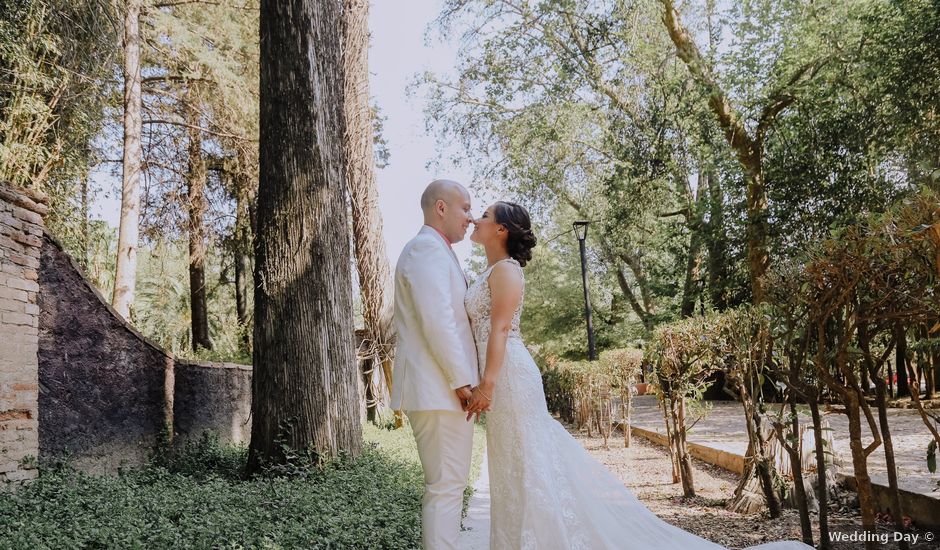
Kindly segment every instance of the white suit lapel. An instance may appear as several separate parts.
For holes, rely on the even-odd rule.
[[[433,235],[438,241],[447,251],[461,275],[465,283],[465,287],[469,287],[469,281],[464,270],[460,265],[459,261],[452,249],[438,232],[437,230],[424,224],[421,231],[425,231]]]

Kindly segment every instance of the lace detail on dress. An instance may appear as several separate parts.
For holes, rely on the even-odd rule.
[[[515,259],[509,258],[497,262],[483,271],[471,285],[466,293],[464,303],[470,320],[474,338],[477,344],[478,356],[481,373],[485,365],[485,352],[491,328],[490,318],[491,312],[491,295],[488,283],[488,278],[494,267],[501,262],[507,262],[513,265],[522,273],[522,268]],[[521,339],[520,325],[525,289],[525,281],[523,276],[523,293],[512,319],[509,338]]]

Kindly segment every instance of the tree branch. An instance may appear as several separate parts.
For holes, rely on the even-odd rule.
[[[177,121],[162,119],[148,119],[142,121],[142,124],[147,125],[166,124],[198,130],[210,135],[213,135],[219,137],[228,138],[245,141],[258,141],[256,140],[251,140],[242,135],[214,131],[207,128],[196,125],[189,124],[181,121]]]
[[[759,154],[758,144],[748,133],[740,116],[734,108],[727,95],[718,84],[693,40],[681,22],[673,0],[661,0],[665,10],[663,21],[672,40],[676,47],[678,57],[684,61],[693,77],[707,92],[710,106],[717,117],[728,142],[736,152],[744,165],[749,166],[753,164],[755,155]]]

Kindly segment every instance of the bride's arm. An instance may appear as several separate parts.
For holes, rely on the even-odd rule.
[[[503,366],[506,350],[506,345],[515,311],[522,297],[523,284],[518,268],[508,262],[503,262],[496,265],[492,270],[488,280],[491,298],[490,332],[486,350],[485,367],[480,385],[474,390],[472,399],[468,408],[468,412],[480,412],[488,408],[494,392],[496,381]]]

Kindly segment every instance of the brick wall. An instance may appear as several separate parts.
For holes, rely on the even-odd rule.
[[[39,454],[38,417],[38,335],[39,317],[38,294],[38,273],[43,231],[43,215],[48,211],[42,195],[0,184],[0,481],[18,481],[30,479],[37,475],[36,460]]]

